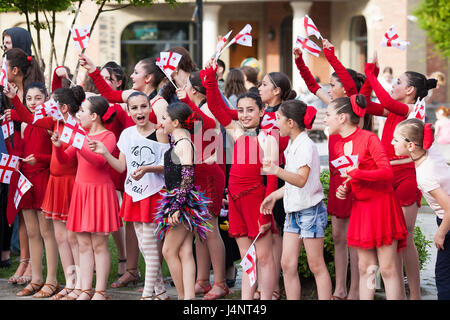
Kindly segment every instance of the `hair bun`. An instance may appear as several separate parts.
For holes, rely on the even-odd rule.
[[[426,83],[427,89],[429,90],[437,87],[437,83],[438,81],[436,79],[432,78],[428,79],[427,78]]]
[[[82,105],[81,104],[86,97],[85,93],[82,87],[78,85],[75,86],[71,88],[72,91],[75,99],[78,105]]]

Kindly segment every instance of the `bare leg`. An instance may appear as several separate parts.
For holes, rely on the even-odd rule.
[[[81,283],[81,289],[88,291],[92,289],[92,285],[94,266],[94,252],[93,245],[90,233],[84,232],[77,233],[79,252],[80,273]],[[89,296],[85,293],[79,294],[78,300],[89,300]]]
[[[283,275],[284,285],[287,300],[300,300],[301,294],[301,286],[298,271],[298,258],[302,245],[302,240],[297,234],[288,232],[284,232],[283,237],[283,253],[281,259],[281,266],[283,271]]]
[[[307,256],[308,264],[311,271],[314,275],[316,283],[318,294],[318,300],[330,300],[331,298],[332,285],[330,276],[324,260],[323,251],[323,246],[324,238],[318,238],[316,239],[303,239],[304,244]]]
[[[376,286],[376,276],[375,274],[378,268],[377,263],[377,257],[375,249],[368,249],[366,250],[362,249],[358,249],[358,258],[360,277],[360,288],[359,286],[360,298],[362,300],[373,300]]]
[[[182,271],[184,294],[184,300],[190,300],[195,298],[195,277],[196,269],[192,250],[193,232],[188,232],[185,237],[185,239],[180,247],[179,256],[181,263],[182,267]]]
[[[106,290],[107,284],[110,268],[110,253],[108,247],[108,238],[109,234],[97,233],[92,233],[91,236],[96,268],[96,283],[95,290],[102,292]],[[106,298],[101,294],[95,293],[92,300],[103,300]]]
[[[394,241],[392,245],[388,246],[384,246],[377,249],[378,260],[380,265],[380,269],[383,280],[385,286],[386,298],[388,300],[403,300],[406,298],[404,286],[402,279],[403,275],[399,268],[400,262],[400,258],[397,252],[397,241]]]
[[[334,245],[334,251],[335,271],[336,277],[335,284],[335,288],[333,296],[343,298],[347,296],[347,273],[349,257],[346,236],[347,238],[347,233],[349,218],[341,219],[333,216],[331,217],[332,225],[332,233]]]
[[[32,278],[31,282],[38,284],[43,283],[42,264],[43,250],[43,245],[42,238],[40,233],[38,216],[36,210],[22,210],[27,232],[31,257],[32,271]]]
[[[37,211],[37,215],[39,223],[40,233],[43,239],[46,253],[46,259],[47,273],[45,282],[56,286],[57,282],[57,277],[56,279],[58,264],[58,249],[55,237],[55,233],[53,227],[53,221],[49,219],[45,218],[45,213],[44,215],[41,211]]]

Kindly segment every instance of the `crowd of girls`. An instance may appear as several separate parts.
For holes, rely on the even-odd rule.
[[[401,74],[393,86],[392,95],[386,92],[376,78],[379,71],[377,54],[366,65],[364,75],[343,66],[336,57],[331,42],[323,39],[324,54],[333,69],[328,93],[319,86],[304,62],[299,48],[293,51],[295,63],[309,90],[327,105],[325,121],[329,131],[328,141],[330,180],[327,208],[320,178],[320,159],[317,148],[307,134],[314,124],[317,110],[297,99],[288,77],[280,72],[266,73],[257,89],[250,70],[232,70],[222,93],[217,80],[218,62],[213,58],[199,71],[186,48],[176,47],[167,51],[181,54],[181,59],[172,76],[177,88],[167,80],[153,58],[140,59],[130,76],[131,89],[125,89],[126,78],[119,65],[110,61],[99,70],[87,55],[79,54],[80,63],[100,94],[92,94],[79,86],[63,87],[63,79],[68,77],[67,69],[59,67],[54,71],[51,94],[47,92],[38,63],[20,48],[9,49],[5,55],[9,85],[3,92],[10,106],[4,111],[5,119],[15,121],[15,134],[5,141],[9,153],[22,157],[20,170],[33,185],[21,200],[18,210],[11,205],[19,174],[14,174],[7,197],[2,193],[2,199],[8,199],[8,216],[19,215],[24,264],[30,262],[32,274],[30,283],[17,295],[69,300],[110,299],[106,292],[111,263],[108,238],[111,233],[117,246],[119,259],[118,279],[110,286],[116,288],[139,282],[138,258],[140,250],[145,262],[145,280],[141,300],[170,300],[162,275],[162,261],[166,262],[179,299],[192,299],[200,295],[205,300],[225,298],[231,291],[226,282],[226,249],[220,233],[218,220],[226,193],[228,205],[229,236],[234,238],[242,259],[254,243],[256,255],[257,283],[253,285],[247,272],[242,273],[241,299],[281,299],[280,279],[282,275],[286,300],[301,299],[301,286],[298,270],[299,251],[305,247],[308,266],[314,276],[319,300],[374,299],[376,270],[380,268],[387,299],[407,299],[402,270],[408,278],[409,299],[421,299],[418,257],[413,238],[414,227],[422,193],[436,213],[438,226],[434,240],[437,248],[436,281],[439,299],[450,299],[449,211],[450,169],[432,145],[434,135],[431,126],[409,116],[416,101],[425,97],[437,82],[411,70]],[[87,133],[80,149],[60,140],[68,117],[75,119]],[[333,285],[324,257],[324,240],[328,214],[331,215],[336,281]],[[51,98],[57,101],[64,121],[57,121],[50,117],[34,120],[34,108]],[[372,115],[387,117],[381,140],[371,131]],[[58,253],[65,276],[65,285],[60,287],[57,280]],[[231,140],[232,157],[227,163],[223,133]],[[335,163],[341,158],[352,159],[353,165],[343,170]],[[47,273],[44,281],[42,259],[45,248]],[[347,270],[350,261],[350,285],[347,289]],[[373,90],[380,103],[369,100]],[[19,276],[13,276],[9,282],[18,282]],[[211,266],[214,279],[210,283]]]

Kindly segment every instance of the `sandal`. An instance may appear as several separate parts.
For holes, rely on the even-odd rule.
[[[127,259],[118,259],[118,270],[119,268],[119,264],[122,263],[126,263],[127,261]],[[123,273],[119,273],[118,271],[117,276],[118,280],[120,278],[125,274]]]
[[[17,281],[22,277],[25,272],[29,262],[29,259],[20,259],[20,261],[15,273],[15,274],[8,279],[8,283],[13,284],[17,284]],[[21,275],[17,274],[19,270],[19,268],[21,264],[25,264],[25,271],[24,269]],[[31,278],[30,276],[30,280],[31,282]]]
[[[281,300],[281,298],[282,294],[281,289],[277,289],[279,290],[274,290],[272,294],[272,300]]]
[[[61,290],[56,294],[52,297],[52,300],[60,300],[64,297],[65,297],[71,293],[74,289],[72,288],[64,288]]]
[[[339,296],[332,295],[331,300],[347,300],[347,296],[343,297],[339,297]]]
[[[197,280],[196,283],[201,288],[197,290],[195,290],[195,294],[197,295],[201,294],[205,294],[209,292],[212,288],[211,284],[209,282],[209,279],[204,279],[206,280]],[[204,282],[208,282],[208,284],[205,286],[204,286],[200,283],[206,283]]]
[[[23,275],[19,277],[16,283],[19,285],[25,285],[31,282],[32,280],[31,263],[31,259],[29,259],[27,267]]]
[[[213,286],[216,286],[221,288],[225,291],[221,294],[215,294],[211,292],[211,290],[204,295],[203,300],[216,300],[221,298],[225,298],[230,292],[230,290],[226,284],[224,279],[223,281],[213,283]]]
[[[153,300],[153,296],[143,296],[145,297],[141,297],[140,300]]]
[[[56,284],[56,286],[49,283],[45,283],[42,287],[40,291],[33,295],[33,298],[48,298],[52,296],[57,293],[60,289],[59,284]],[[51,291],[49,292],[44,290],[45,287],[49,288]]]
[[[135,269],[127,269],[123,276],[111,284],[111,288],[116,288],[127,287],[129,283],[131,283],[135,286],[137,285],[140,280],[140,277],[138,269],[137,268]],[[120,279],[126,275],[128,275],[128,279],[124,280],[126,281],[124,281]],[[136,273],[135,274],[132,272],[130,271],[134,271]]]
[[[68,294],[60,299],[61,300],[71,300],[69,301],[77,300],[77,298],[81,295],[82,291],[81,289],[77,288],[73,289],[72,290],[69,294]]]
[[[106,294],[106,290],[100,290],[98,291],[94,291],[94,295],[97,294],[98,294],[104,297],[103,301],[104,300],[111,300],[112,298],[108,295]]]
[[[42,282],[42,284],[38,284],[31,282],[25,288],[16,294],[16,295],[20,297],[25,296],[29,296],[33,295],[39,291],[44,285]],[[28,288],[31,287],[31,289]]]
[[[86,300],[91,300],[93,296],[92,291],[92,289],[85,289],[87,290],[82,290],[80,294],[78,296],[76,300],[78,300],[79,297],[84,293],[89,296],[89,299]],[[81,298],[80,300],[82,300]]]
[[[165,291],[164,291],[160,293],[155,295],[154,297],[153,295],[153,300],[171,300],[170,296],[166,294],[168,293]],[[162,295],[164,295],[165,293],[167,297],[163,299],[161,296]]]

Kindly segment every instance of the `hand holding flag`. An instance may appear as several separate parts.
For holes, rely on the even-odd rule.
[[[347,173],[347,169],[358,166],[358,155],[352,155],[348,156],[344,155],[332,161],[331,162],[331,163],[335,168],[339,170],[342,176],[343,175]]]
[[[0,166],[0,183],[2,183],[9,184],[13,173],[16,169],[20,158],[16,156],[7,154],[1,153]]]
[[[81,149],[83,145],[85,137],[86,139],[86,134],[85,130],[81,127],[79,123],[69,115],[64,126],[60,140],[68,144],[69,144],[72,137],[73,135],[72,145],[77,148],[81,150]],[[52,139],[53,141],[53,136]]]
[[[245,46],[251,47],[252,45],[252,36],[251,34],[252,28],[250,24],[248,24],[244,26],[244,27],[223,49],[221,53],[225,51],[228,47],[235,43]]]
[[[232,30],[230,30],[225,36],[220,38],[217,44],[216,51],[215,60],[218,60],[222,52],[222,50],[228,40],[228,39],[232,32]]]
[[[176,89],[178,89],[178,88],[173,81],[172,76],[172,74],[176,69],[182,57],[182,55],[175,52],[161,52],[160,54],[160,58],[156,58],[156,64],[163,72]]]
[[[401,40],[397,34],[395,25],[392,25],[387,31],[384,35],[383,40],[382,38],[381,46],[388,47],[393,47],[397,48],[401,50],[405,50],[407,45],[411,44],[410,43],[409,41]]]

